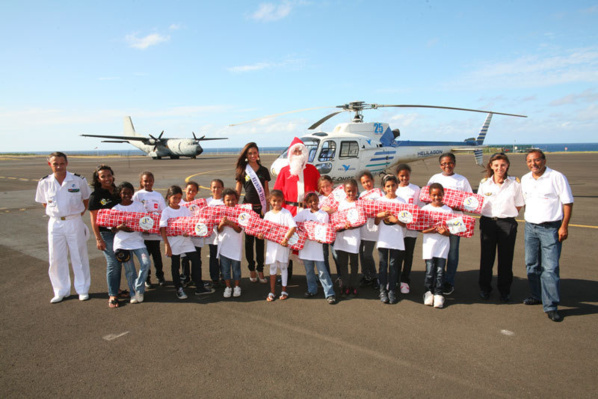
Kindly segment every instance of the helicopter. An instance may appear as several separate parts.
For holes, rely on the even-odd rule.
[[[493,115],[501,115],[517,117],[528,117],[521,115],[473,109],[428,105],[397,105],[369,104],[362,101],[355,101],[337,106],[340,110],[327,115],[310,126],[307,130],[315,130],[322,124],[331,118],[344,112],[354,112],[351,122],[338,124],[331,132],[317,131],[300,137],[308,149],[308,162],[314,165],[322,175],[328,175],[335,181],[342,181],[354,177],[359,171],[368,170],[372,173],[381,173],[399,164],[438,156],[446,152],[473,152],[478,166],[483,164],[482,152],[484,140]],[[424,141],[398,140],[400,133],[399,129],[391,129],[388,123],[376,122],[363,122],[363,111],[379,109],[385,107],[442,109],[486,113],[486,118],[477,136],[460,141]],[[283,167],[288,165],[287,149],[271,164],[270,171],[275,177]],[[258,119],[270,118],[285,114],[321,108],[334,108],[332,107],[316,107],[267,116]],[[234,126],[258,120],[256,119],[231,125]]]
[[[112,143],[128,143],[143,151],[154,160],[167,156],[173,159],[178,159],[182,156],[189,157],[194,159],[204,151],[198,141],[206,140],[223,140],[227,138],[207,138],[204,136],[197,138],[192,131],[193,138],[162,138],[163,130],[157,138],[150,134],[148,138],[136,133],[130,116],[124,116],[124,136],[96,135],[82,134],[83,137],[107,138],[112,140],[104,140],[101,142]]]

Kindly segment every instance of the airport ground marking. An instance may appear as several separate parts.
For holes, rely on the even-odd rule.
[[[192,177],[201,175],[223,171],[230,171],[230,169],[228,168],[226,169],[214,170],[193,174],[185,178],[185,182],[188,182]]]
[[[109,334],[102,337],[103,339],[107,341],[111,341],[119,338],[129,333],[129,331],[125,331],[125,332],[118,334]]]

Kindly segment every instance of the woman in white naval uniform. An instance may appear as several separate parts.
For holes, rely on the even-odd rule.
[[[66,153],[56,152],[49,155],[48,163],[53,173],[41,179],[38,183],[35,201],[43,204],[48,218],[49,275],[54,292],[51,303],[61,302],[64,298],[70,295],[71,284],[68,266],[67,249],[70,254],[71,262],[74,275],[74,286],[80,300],[89,300],[90,273],[87,246],[86,242],[89,237],[89,231],[81,217],[85,212],[90,194],[90,189],[85,178],[67,171],[68,163]]]
[[[480,221],[481,253],[479,279],[480,297],[485,300],[489,299],[492,288],[492,271],[496,253],[498,248],[498,263],[497,268],[498,274],[497,285],[501,302],[508,302],[510,298],[510,290],[513,278],[512,265],[518,225],[515,219],[524,203],[522,191],[520,182],[514,177],[507,176],[510,163],[508,157],[502,153],[492,155],[486,167],[487,171],[486,177],[479,183],[478,194],[485,196]]]

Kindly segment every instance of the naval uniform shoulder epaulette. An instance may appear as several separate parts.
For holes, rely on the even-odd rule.
[[[73,173],[73,175],[78,177],[82,179],[82,180],[86,180],[87,179],[83,176],[77,173]]]
[[[513,180],[519,183],[520,183],[520,179],[518,177],[514,176],[509,176],[508,179]]]
[[[483,178],[481,181],[481,183],[486,183],[484,182],[488,181],[488,178]]]
[[[39,181],[41,181],[49,177],[50,175],[49,174],[39,179]]]

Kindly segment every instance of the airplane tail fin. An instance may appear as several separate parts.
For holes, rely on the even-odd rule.
[[[483,150],[479,149],[477,149],[473,151],[474,153],[476,164],[480,166],[484,166],[483,163]]]
[[[493,115],[492,113],[488,113],[488,114],[484,123],[480,131],[476,140],[477,145],[482,145],[484,141]]]
[[[132,120],[130,116],[125,116],[124,119],[124,136],[141,136],[141,135],[135,132],[134,126],[132,122]]]

